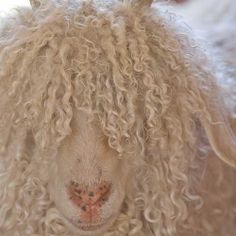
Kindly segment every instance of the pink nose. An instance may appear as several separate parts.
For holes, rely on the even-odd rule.
[[[79,186],[79,184],[73,181],[72,181],[69,186],[68,191],[69,196],[71,200],[81,211],[81,216],[80,214],[81,222],[84,223],[90,223],[94,222],[99,221],[101,208],[107,201],[110,195],[111,191],[111,184],[107,183],[108,182],[103,182],[97,185],[90,187],[83,187]]]

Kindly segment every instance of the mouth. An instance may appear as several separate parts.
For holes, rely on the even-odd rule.
[[[90,232],[96,231],[98,232],[103,231],[110,227],[114,222],[116,218],[115,216],[111,216],[108,220],[94,224],[77,224],[77,228],[81,230],[82,231],[87,232],[91,231]]]
[[[67,224],[73,229],[73,231],[78,233],[78,232],[82,235],[90,235],[88,236],[94,235],[98,236],[98,233],[102,233],[106,231],[107,229],[111,227],[114,222],[116,218],[116,216],[114,215],[109,218],[109,219],[102,222],[96,223],[92,224],[94,223],[88,224],[76,223],[67,219],[65,219]]]
[[[81,225],[83,224],[77,226],[80,230],[87,231],[93,231],[101,229],[107,225],[108,224],[106,221],[105,223],[93,224],[85,224]]]

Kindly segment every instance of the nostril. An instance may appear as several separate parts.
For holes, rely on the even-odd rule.
[[[111,187],[109,186],[104,187],[103,185],[103,188],[99,188],[97,191],[97,198],[95,202],[92,204],[100,204],[98,203],[104,204],[108,199],[111,193]]]
[[[91,187],[83,187],[81,186],[77,183],[73,181],[69,184],[68,191],[69,197],[72,201],[72,202],[83,210],[85,210],[86,206],[88,207],[96,205],[100,207],[105,204],[105,203],[108,199],[111,193],[111,184],[107,182],[103,182],[99,184],[95,185]]]
[[[80,195],[82,192],[83,191],[79,189],[75,189],[75,192]]]
[[[111,184],[105,181],[93,186],[83,186],[77,183],[73,182],[70,183],[68,187],[68,194],[71,201],[80,211],[80,218],[81,222],[86,223],[96,222],[101,219],[101,210],[108,200],[111,194]]]

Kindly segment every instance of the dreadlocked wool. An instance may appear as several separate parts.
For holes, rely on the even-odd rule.
[[[221,82],[228,77],[227,70],[222,66],[216,67],[211,61],[211,52],[205,53],[191,36],[191,29],[180,23],[177,17],[159,3],[150,6],[150,2],[134,0],[116,1],[51,1],[32,8],[17,8],[15,12],[1,19],[0,28],[0,236],[78,236],[82,235],[109,236],[234,236],[236,229],[236,192],[235,187],[236,173],[232,166],[236,167],[236,139],[233,131],[236,127],[233,111],[236,104],[228,102],[236,89],[232,91],[235,81],[231,79],[228,85],[221,86]],[[54,175],[52,170],[58,166],[60,150],[66,141],[70,143],[76,129],[82,130],[91,124],[104,139],[105,145],[114,155],[108,155],[108,159],[120,167],[112,173],[125,195],[119,198],[122,203],[119,208],[117,203],[116,217],[112,225],[105,230],[90,232],[77,231],[68,224],[69,214],[59,208],[51,192],[52,186],[50,180],[60,178],[63,174],[60,170]],[[68,149],[63,163],[69,162],[74,153]],[[87,140],[92,140],[97,134],[92,131],[87,133]],[[108,169],[105,162],[100,162],[101,170]],[[110,208],[116,209],[115,201],[110,200]],[[82,175],[84,169],[77,167],[77,174]],[[82,162],[86,162],[85,151]],[[84,165],[89,169],[92,163]],[[227,95],[227,87],[232,94]],[[88,114],[84,120],[82,114]]]

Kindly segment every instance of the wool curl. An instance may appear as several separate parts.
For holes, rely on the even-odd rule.
[[[0,178],[0,231],[5,236],[70,236],[74,235],[65,225],[48,192],[48,166],[52,165],[50,158],[63,140],[71,134],[71,121],[76,110],[82,110],[90,112],[108,140],[109,146],[117,152],[120,160],[133,156],[131,163],[134,178],[130,180],[125,199],[120,215],[111,229],[103,235],[110,236],[133,235],[137,236],[152,235],[159,236],[190,235],[216,235],[212,229],[213,220],[201,222],[196,227],[194,210],[200,209],[203,204],[202,194],[198,189],[206,167],[206,155],[210,148],[198,119],[202,118],[211,121],[211,115],[202,94],[210,100],[221,98],[219,89],[214,79],[216,71],[189,34],[187,27],[177,23],[178,19],[172,13],[162,12],[160,4],[150,8],[133,6],[132,1],[125,1],[108,7],[98,2],[76,2],[65,4],[57,1],[38,9],[18,8],[15,13],[2,21],[0,35],[0,143],[1,147]],[[223,193],[215,201],[223,217],[227,216],[221,204]],[[222,167],[218,167],[216,175],[220,182]],[[229,186],[225,186],[224,197],[230,195]]]

